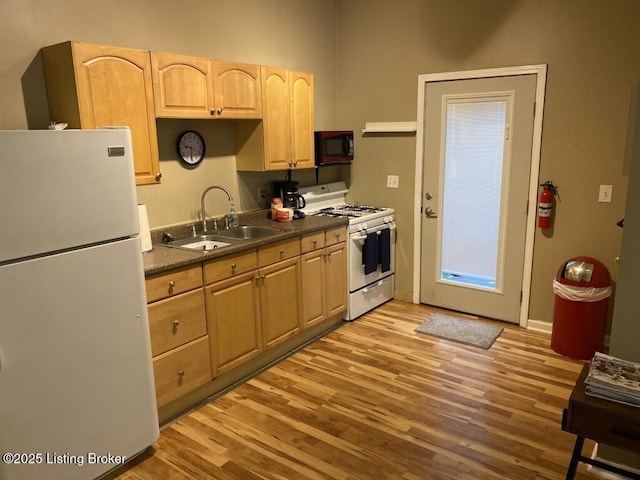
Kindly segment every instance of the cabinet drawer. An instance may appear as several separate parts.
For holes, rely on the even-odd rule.
[[[258,249],[258,266],[260,267],[264,266],[297,256],[300,254],[300,237],[295,237],[294,239],[285,241],[262,247]]]
[[[195,290],[150,304],[148,308],[152,351],[152,355],[156,356],[207,334],[203,288]]]
[[[325,245],[328,246],[336,244],[342,242],[346,241],[347,237],[346,226],[342,226],[329,229],[325,230]]]
[[[612,446],[635,450],[640,450],[640,419],[633,419],[627,416],[619,416],[607,411],[597,416],[597,410],[580,404],[574,404],[568,417],[566,428],[570,432],[580,436],[593,439],[598,442],[605,443]]]
[[[194,266],[190,266],[150,276],[146,278],[146,284],[147,302],[152,302],[164,298],[170,297],[202,286],[202,270],[200,264]]]
[[[211,261],[204,264],[204,280],[205,284],[209,284],[253,270],[257,268],[257,260],[256,249],[252,250],[221,258],[221,259]]]
[[[212,378],[208,335],[170,351],[157,357],[153,360],[156,394],[158,407],[162,407],[168,403],[211,381]]]
[[[303,235],[301,238],[300,244],[301,248],[301,253],[307,253],[314,250],[322,248],[325,246],[325,231],[321,231]]]

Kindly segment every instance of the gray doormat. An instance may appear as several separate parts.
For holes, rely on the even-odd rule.
[[[429,318],[416,328],[417,332],[478,347],[488,350],[502,332],[503,328],[490,325],[476,321],[454,317],[443,314],[432,314]]]

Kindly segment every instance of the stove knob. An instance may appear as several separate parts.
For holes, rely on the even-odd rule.
[[[364,230],[364,227],[362,223],[361,223],[357,225],[357,230],[360,231]]]
[[[383,220],[385,224],[386,223],[391,223],[392,219],[392,217],[390,216],[385,216]]]
[[[363,222],[361,225],[362,226],[362,230],[366,230],[367,228],[367,224]]]

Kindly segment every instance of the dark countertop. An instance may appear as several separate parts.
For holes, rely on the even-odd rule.
[[[170,231],[191,232],[190,228],[180,227],[161,229],[152,232],[153,249],[143,254],[145,276],[163,272],[175,268],[190,265],[235,253],[304,234],[348,224],[348,217],[334,217],[308,216],[302,219],[297,219],[290,222],[278,222],[267,219],[266,213],[259,215],[254,215],[250,218],[239,217],[242,225],[246,224],[271,227],[280,229],[282,231],[269,236],[257,239],[245,240],[217,249],[201,252],[190,251],[185,249],[164,246],[160,240],[163,231]],[[173,235],[177,239],[190,235],[184,233],[180,235]]]

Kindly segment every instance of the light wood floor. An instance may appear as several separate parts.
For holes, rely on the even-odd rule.
[[[123,480],[200,478],[205,479],[342,479],[346,480],[417,479],[563,480],[575,437],[560,430],[561,415],[581,367],[581,362],[560,357],[549,348],[549,336],[492,321],[506,329],[489,351],[415,333],[414,329],[435,309],[394,300],[353,322],[348,323],[285,360],[164,429],[155,448],[115,478]],[[597,479],[586,472],[586,465],[580,464],[577,480]],[[587,441],[584,451],[590,451],[594,444]]]

